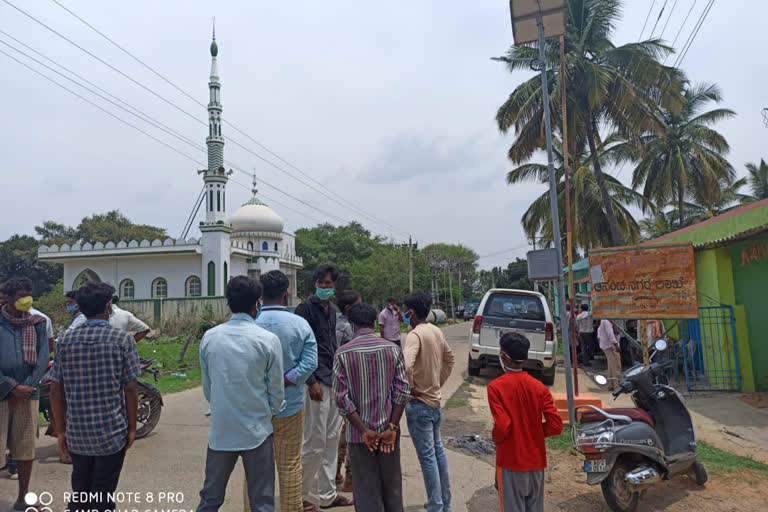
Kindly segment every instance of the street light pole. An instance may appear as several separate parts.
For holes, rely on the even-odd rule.
[[[547,68],[546,63],[544,26],[540,10],[536,15],[538,32],[539,60],[541,76],[548,166],[551,212],[554,246],[556,250],[556,256],[558,272],[557,283],[558,300],[560,305],[560,316],[561,330],[563,337],[563,347],[567,400],[570,425],[575,425],[575,416],[573,396],[573,387],[571,365],[571,334],[567,328],[565,287],[562,273],[563,265],[562,249],[559,220],[556,177],[554,169],[549,98],[547,79]]]

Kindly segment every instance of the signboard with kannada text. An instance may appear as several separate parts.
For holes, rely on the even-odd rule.
[[[594,317],[612,319],[674,319],[697,318],[698,311],[694,253],[692,244],[673,244],[675,245],[637,246],[590,250],[589,255],[589,264],[592,287],[591,294]]]

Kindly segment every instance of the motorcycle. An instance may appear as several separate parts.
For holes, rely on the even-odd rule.
[[[580,423],[574,427],[574,448],[585,455],[584,470],[587,474],[587,483],[591,485],[601,484],[603,496],[611,509],[616,512],[634,512],[638,505],[641,493],[654,484],[681,474],[687,474],[701,487],[707,482],[708,476],[705,468],[698,458],[696,440],[692,419],[680,395],[671,387],[659,381],[671,361],[635,365],[623,373],[619,380],[619,390],[613,393],[614,398],[624,393],[630,393],[636,408],[612,408],[602,409],[589,405],[579,406]],[[657,340],[651,360],[667,348],[665,340]],[[598,385],[605,386],[609,381],[603,374],[592,377]]]
[[[153,385],[138,380],[138,403],[136,440],[147,436],[158,424],[161,414],[161,409],[164,404],[160,393]],[[52,411],[50,403],[50,395],[51,385],[50,372],[53,362],[49,362],[49,371],[42,378],[40,387],[39,410],[50,424],[52,420]],[[140,359],[142,375],[149,373],[157,382],[159,374],[158,369],[151,367],[157,359],[151,358],[149,359]]]

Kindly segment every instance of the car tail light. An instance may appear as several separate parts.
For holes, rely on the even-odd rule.
[[[473,325],[472,332],[475,334],[479,334],[481,329],[482,320],[482,316],[479,315],[475,317]]]
[[[546,331],[545,337],[545,341],[554,341],[554,326],[552,322],[547,322],[545,327]]]

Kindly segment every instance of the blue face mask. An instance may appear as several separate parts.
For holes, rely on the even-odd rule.
[[[316,288],[316,296],[321,300],[328,300],[332,297],[333,297],[335,293],[335,289],[333,288]]]
[[[66,305],[66,308],[68,312],[73,313],[77,311],[78,310],[78,306],[76,305]]]

